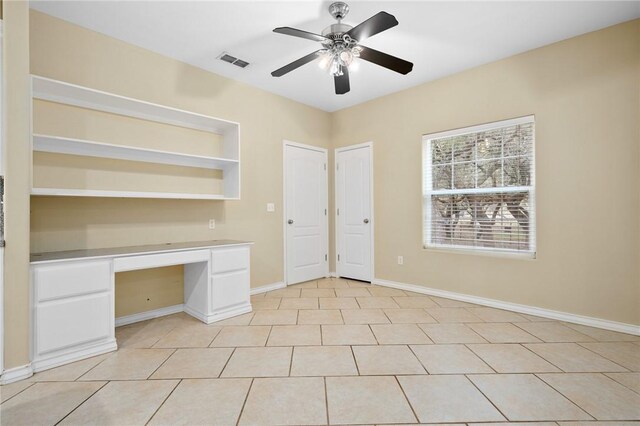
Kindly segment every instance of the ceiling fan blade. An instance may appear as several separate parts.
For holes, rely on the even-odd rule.
[[[382,11],[375,15],[351,29],[346,34],[360,42],[365,39],[388,29],[398,25],[398,22],[394,16],[386,12]]]
[[[282,67],[272,72],[271,75],[275,77],[280,77],[308,63],[316,59],[318,55],[321,50],[319,50],[305,56]]]
[[[360,45],[359,46],[361,49],[360,58],[399,73],[405,75],[412,71],[413,63],[404,60],[370,48]]]
[[[344,66],[340,66],[343,74],[340,76],[334,76],[335,89],[335,93],[339,95],[344,94],[350,91],[350,84],[349,79],[348,68]]]
[[[278,27],[273,30],[273,32],[279,33],[292,36],[298,37],[321,42],[330,40],[328,38],[321,35],[289,27]]]

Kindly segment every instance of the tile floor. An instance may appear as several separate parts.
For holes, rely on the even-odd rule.
[[[640,337],[633,336],[434,297],[340,279],[322,279],[252,297],[254,312],[208,326],[182,313],[116,329],[119,351],[38,373],[28,380],[1,387],[0,424],[5,425],[119,425],[261,425],[484,423],[527,422],[528,426],[548,425],[579,426],[606,421],[608,426],[640,422]]]

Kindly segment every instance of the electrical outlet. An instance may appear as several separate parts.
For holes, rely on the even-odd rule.
[[[215,229],[216,226],[215,219],[210,219],[209,222],[209,226],[208,224],[209,229]]]
[[[275,212],[275,207],[274,203],[267,203],[267,212]]]
[[[403,265],[404,261],[403,256],[398,256],[397,261],[398,265]]]

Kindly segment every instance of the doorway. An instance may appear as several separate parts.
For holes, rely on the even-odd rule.
[[[285,284],[290,285],[329,276],[328,265],[328,195],[327,150],[320,148],[296,143],[284,140],[284,199],[285,259]]]
[[[337,276],[371,282],[373,278],[373,232],[374,228],[373,215],[373,143],[362,144],[336,149],[335,153],[336,163],[335,191],[336,203],[336,272]]]

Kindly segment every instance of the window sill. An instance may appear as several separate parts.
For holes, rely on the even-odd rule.
[[[463,254],[484,256],[523,260],[536,260],[536,252],[517,252],[485,249],[479,250],[463,248],[443,246],[423,246],[423,251],[451,254]]]

